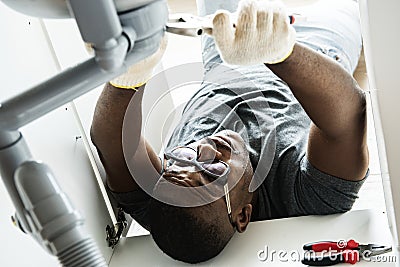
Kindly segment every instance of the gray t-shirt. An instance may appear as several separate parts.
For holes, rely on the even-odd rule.
[[[233,130],[239,133],[246,142],[255,175],[250,186],[251,191],[258,190],[258,209],[253,211],[252,221],[295,216],[317,214],[328,214],[344,212],[350,209],[357,197],[358,192],[364,180],[357,182],[352,182],[323,173],[309,163],[306,156],[306,151],[311,120],[305,112],[286,84],[264,65],[233,68],[219,62],[208,67],[201,87],[185,106],[180,122],[173,132],[167,146],[166,150],[179,146],[185,145],[225,129]],[[147,205],[150,197],[141,191],[123,193],[112,193],[124,210],[143,226],[148,229]]]
[[[246,141],[255,175],[250,186],[252,191],[258,189],[258,207],[252,219],[259,220],[313,214],[329,214],[347,211],[352,207],[363,181],[353,182],[328,175],[313,167],[307,160],[306,151],[311,120],[292,93],[287,85],[264,65],[249,67],[238,67],[234,68],[218,63],[206,72],[204,81],[201,87],[186,105],[180,123],[175,129],[167,146],[167,150],[179,146],[188,144],[224,129],[229,129],[238,132]]]

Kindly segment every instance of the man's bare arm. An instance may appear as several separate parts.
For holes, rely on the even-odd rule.
[[[272,71],[286,82],[313,122],[310,131],[308,149],[308,158],[311,163],[323,172],[349,180],[360,180],[365,176],[368,165],[368,151],[366,141],[366,102],[364,94],[350,74],[337,63],[331,59],[316,52],[300,44],[296,44],[292,53],[284,62],[268,66]]]
[[[135,119],[129,121],[129,147],[134,150],[135,154],[129,159],[133,165],[141,169],[141,173],[145,175],[154,173],[154,168],[157,172],[161,172],[161,163],[157,155],[141,134],[142,111],[141,107],[144,85],[136,93],[135,90],[129,90],[116,88],[107,83],[97,103],[91,129],[91,138],[96,147],[107,174],[107,182],[111,190],[118,192],[128,192],[139,188],[129,172],[123,152],[122,141],[122,128],[126,110],[129,104],[131,115],[130,117]],[[130,100],[135,101],[130,105]]]

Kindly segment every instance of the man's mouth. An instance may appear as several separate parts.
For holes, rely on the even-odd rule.
[[[162,177],[163,178],[167,181],[173,184],[186,187],[191,187],[191,186],[187,181],[186,179],[181,179],[177,177],[176,176],[169,173],[164,173]]]

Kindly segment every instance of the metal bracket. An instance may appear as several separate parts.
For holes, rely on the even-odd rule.
[[[118,243],[125,228],[126,228],[128,224],[126,219],[125,214],[121,208],[118,208],[117,221],[117,223],[113,226],[107,225],[106,228],[106,239],[108,246],[112,248],[113,249]]]

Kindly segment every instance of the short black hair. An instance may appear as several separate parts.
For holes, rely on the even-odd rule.
[[[184,208],[169,205],[156,200],[152,199],[149,206],[150,224],[152,238],[161,250],[173,259],[193,264],[206,261],[216,256],[222,251],[233,235],[234,231],[227,231],[223,224],[222,216],[217,212],[208,215],[216,217],[214,218],[205,220],[202,216],[196,216],[195,208]]]

